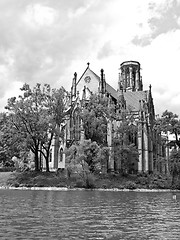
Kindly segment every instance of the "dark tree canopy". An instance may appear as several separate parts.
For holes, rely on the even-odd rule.
[[[109,106],[109,99],[106,97],[102,97],[96,94],[92,94],[89,101],[86,103],[85,107],[82,111],[81,117],[82,117],[84,129],[85,129],[85,138],[88,139],[92,139],[90,140],[95,141],[99,144],[102,145],[106,145],[107,125],[108,118],[111,118],[114,109],[113,106]]]
[[[134,169],[134,164],[138,162],[139,155],[137,147],[137,132],[138,130],[137,125],[132,124],[131,118],[130,115],[128,117],[125,113],[124,117],[116,131],[115,137],[113,141],[114,141],[115,152],[114,154],[115,160],[115,164],[120,165],[120,169],[122,173],[131,173]]]

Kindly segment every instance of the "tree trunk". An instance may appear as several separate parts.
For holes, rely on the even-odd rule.
[[[35,159],[34,157],[35,163],[35,171],[40,171],[39,161],[38,154],[38,149],[35,149],[35,154],[34,152],[35,155]]]
[[[46,172],[49,172],[49,158],[47,154],[46,159]]]

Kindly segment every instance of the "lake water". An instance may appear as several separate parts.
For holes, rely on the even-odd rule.
[[[0,190],[0,240],[22,239],[24,240],[33,239],[94,239],[144,239],[161,239],[165,240],[176,239],[180,239],[180,199],[177,192],[177,198],[173,200],[173,194],[166,192],[162,193],[134,192],[82,191],[78,190],[70,191],[42,191],[20,190]]]

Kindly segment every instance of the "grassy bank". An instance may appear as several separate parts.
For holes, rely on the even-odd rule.
[[[149,175],[145,174],[133,175],[129,175],[125,176],[112,174],[100,175],[89,174],[88,176],[84,177],[77,174],[71,175],[69,178],[65,173],[60,173],[48,172],[50,173],[42,172],[34,172],[28,171],[30,172],[16,172],[9,174],[9,179],[6,175],[6,181],[3,181],[4,185],[15,187],[56,187],[79,188],[91,188],[111,189],[115,188],[120,189],[180,189],[180,184],[176,183],[173,187],[171,184],[171,178],[169,177],[158,174]]]
[[[12,176],[14,174],[11,172],[0,172],[0,187],[8,185],[8,181],[11,179],[11,176],[14,178],[14,176]]]

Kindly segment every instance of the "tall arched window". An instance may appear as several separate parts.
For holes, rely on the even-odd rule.
[[[64,161],[63,160],[63,148],[60,148],[60,162]]]

